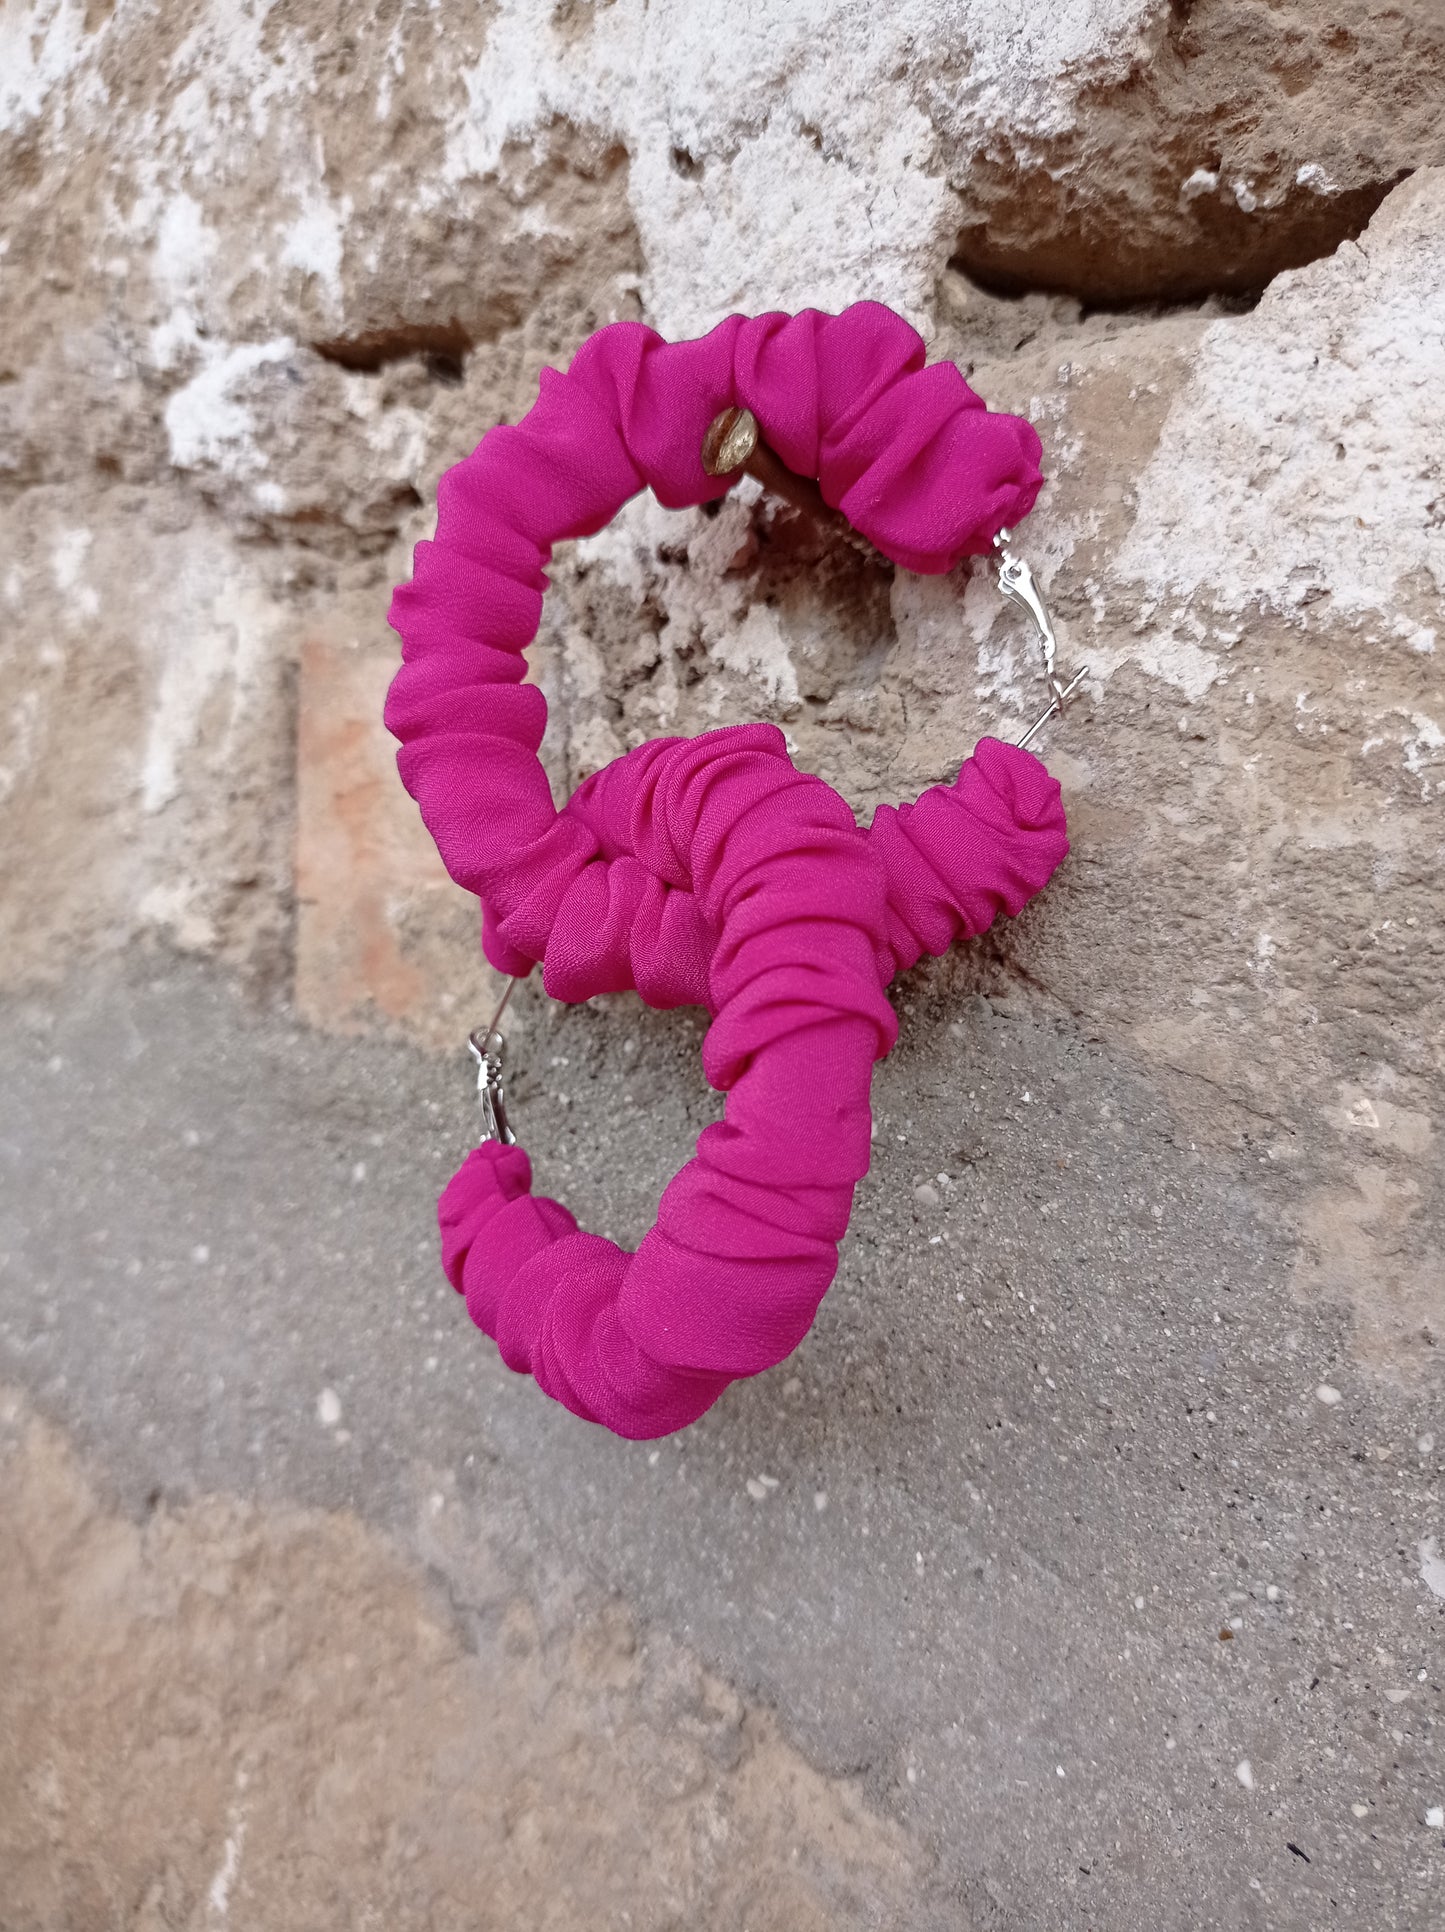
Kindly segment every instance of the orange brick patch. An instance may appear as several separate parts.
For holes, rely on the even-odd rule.
[[[304,1019],[326,1030],[354,1034],[389,1025],[430,1046],[459,1045],[466,1031],[484,1017],[499,981],[480,958],[477,903],[447,877],[417,810],[395,773],[395,745],[381,722],[384,695],[396,663],[394,651],[312,634],[301,650],[298,737],[296,1004]]]

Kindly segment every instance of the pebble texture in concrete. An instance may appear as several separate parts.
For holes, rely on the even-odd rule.
[[[907,1039],[877,1079],[877,1164],[862,1190],[842,1271],[812,1336],[786,1368],[732,1390],[700,1426],[657,1445],[623,1443],[576,1423],[503,1368],[436,1269],[430,1197],[471,1127],[464,1071],[398,1046],[339,1044],[247,1011],[207,974],[166,968],[91,984],[8,1013],[3,1058],[0,1338],[7,1378],[71,1431],[130,1516],[216,1494],[360,1515],[430,1574],[480,1655],[495,1658],[497,1602],[566,1600],[565,1624],[585,1629],[600,1596],[626,1606],[649,1646],[679,1645],[779,1722],[819,1775],[860,1789],[858,1924],[1129,1926],[1146,1896],[1158,1926],[1428,1926],[1445,1847],[1426,1820],[1440,1789],[1443,1415],[1437,1393],[1392,1393],[1351,1361],[1346,1311],[1291,1292],[1289,1246],[1269,1208],[1281,1186],[1257,1138],[1224,1155],[1201,1153],[1178,1118],[1098,1040],[1013,1000],[946,1002],[906,987]],[[617,999],[606,1014],[537,1009],[514,1097],[545,1184],[567,1191],[591,1226],[640,1233],[671,1161],[712,1109],[696,1065],[697,1026]],[[244,1764],[252,1719],[243,1687],[225,1753]],[[827,1851],[823,1892],[847,1873]],[[406,1701],[388,1676],[388,1726]]]

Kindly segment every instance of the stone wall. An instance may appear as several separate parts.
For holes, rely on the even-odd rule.
[[[931,969],[935,978],[1054,1003],[1146,1063],[1199,1134],[1248,1137],[1287,1186],[1308,1290],[1355,1293],[1368,1346],[1407,1368],[1445,1315],[1425,1229],[1438,1209],[1445,721],[1436,615],[1445,564],[1439,368],[1445,347],[1445,27],[1435,6],[1139,0],[870,6],[803,0],[710,17],[682,4],[382,4],[365,24],[327,0],[192,4],[46,0],[0,12],[0,447],[6,731],[0,775],[5,978],[21,985],[145,934],[225,962],[327,1027],[395,1026],[439,1044],[484,997],[470,908],[446,881],[394,777],[377,714],[396,648],[383,615],[446,465],[531,401],[539,368],[618,315],[697,332],[728,310],[887,299],[999,404],[1039,423],[1051,480],[1026,540],[1056,603],[1069,662],[1089,665],[1088,704],[1047,740],[1070,801],[1077,856],[1039,911],[976,958]],[[873,566],[740,490],[713,520],[637,501],[613,528],[561,557],[534,665],[553,707],[547,753],[560,786],[651,734],[767,715],[861,811],[949,774],[981,731],[1013,732],[1038,703],[1026,638],[979,575],[925,582]]]

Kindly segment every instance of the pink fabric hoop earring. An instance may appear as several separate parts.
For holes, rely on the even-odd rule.
[[[389,693],[385,722],[402,744],[397,763],[453,878],[481,899],[486,957],[514,979],[541,962],[546,991],[565,1002],[633,988],[652,1006],[701,1005],[710,1013],[703,1068],[727,1106],[663,1194],[656,1223],[634,1254],[581,1230],[561,1203],[531,1194],[531,1165],[505,1120],[498,1031],[474,1037],[486,1133],[445,1190],[439,1207],[445,1270],[507,1362],[577,1414],[631,1438],[667,1434],[697,1419],[731,1381],[776,1364],[803,1339],[835,1271],[856,1183],[869,1166],[871,1069],[897,1036],[885,988],[897,972],[1023,908],[1069,850],[1058,785],[1024,748],[983,739],[954,784],[876,813],[867,832],[826,783],[793,767],[777,727],[757,723],[640,745],[582,784],[559,812],[537,755],[547,718],[542,692],[522,681],[554,543],[598,532],[643,487],[671,508],[720,497],[761,446],[796,478],[818,479],[823,500],[898,565],[933,574],[997,548],[1001,589],[1031,614],[1044,649],[1051,715],[1065,703],[1047,612],[1025,565],[1007,549],[1008,528],[1030,510],[1041,483],[1038,436],[1022,418],[988,412],[951,363],[926,365],[923,339],[890,309],[864,302],[838,315],[731,317],[701,340],[671,345],[639,324],[612,324],[585,341],[565,374],[544,370],[539,401],[517,427],[497,427],[440,482],[436,540],[417,545],[414,576],[391,604],[405,659]]]

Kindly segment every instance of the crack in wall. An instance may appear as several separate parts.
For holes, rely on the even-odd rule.
[[[379,327],[312,341],[309,346],[323,359],[351,372],[376,374],[390,364],[418,357],[433,380],[454,385],[461,383],[467,359],[476,345],[475,338],[455,316],[444,322],[401,322],[389,327]]]
[[[1388,194],[1414,171],[1408,168],[1324,199],[1306,188],[1288,194],[1271,210],[1248,209],[1213,192],[1190,202],[1190,231],[1157,252],[1142,251],[1133,240],[1133,210],[1119,208],[1117,222],[1095,200],[1057,193],[1055,168],[1042,165],[1010,173],[1009,195],[1040,204],[1055,200],[1050,220],[1034,217],[1034,232],[1025,240],[997,237],[995,219],[968,222],[960,229],[951,265],[984,291],[1007,298],[1041,292],[1074,297],[1089,310],[1142,311],[1154,316],[1224,296],[1254,302],[1275,278],[1330,254],[1362,233]],[[1198,170],[1217,179],[1218,169]]]

